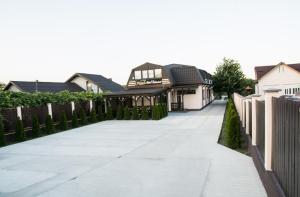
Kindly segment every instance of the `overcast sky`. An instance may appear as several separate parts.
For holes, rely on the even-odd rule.
[[[0,0],[0,81],[5,82],[12,80],[65,81],[76,72],[102,74],[124,85],[132,68],[146,62],[150,62],[163,65],[171,63],[177,63],[193,65],[213,73],[217,64],[221,62],[223,57],[233,58],[241,63],[243,71],[250,77],[254,77],[254,66],[276,64],[282,61],[289,63],[300,63],[300,1],[278,0],[218,0],[196,1],[184,0],[180,1],[172,0],[168,1],[160,0],[123,0],[118,1],[84,0],[80,1],[72,0],[51,0],[47,1],[13,0]]]

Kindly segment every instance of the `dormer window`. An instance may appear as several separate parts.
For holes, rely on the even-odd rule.
[[[142,77],[143,79],[147,79],[148,77],[148,71],[147,70],[143,70],[142,73]]]
[[[156,69],[154,70],[155,74],[155,78],[162,78],[162,69]]]
[[[139,70],[140,71],[136,71],[134,72],[135,76],[135,80],[140,80],[141,78],[141,71]]]
[[[154,77],[154,70],[148,70],[148,77],[151,79],[155,78]]]

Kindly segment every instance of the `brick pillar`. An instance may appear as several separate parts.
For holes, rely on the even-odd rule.
[[[171,91],[170,91],[166,94],[168,94],[168,100],[167,98],[168,102],[168,111],[171,111]]]
[[[75,104],[72,100],[71,104],[72,114],[75,110]]]
[[[257,125],[256,118],[256,102],[260,97],[260,95],[252,95],[252,145],[255,146],[257,145],[256,132]]]
[[[280,96],[279,92],[282,91],[279,89],[268,89],[270,90],[265,90],[265,169],[269,171],[273,170],[272,169],[272,147],[273,149],[272,142],[272,136],[273,124],[273,120],[272,116],[273,116],[272,102],[272,98],[274,97],[278,97]]]

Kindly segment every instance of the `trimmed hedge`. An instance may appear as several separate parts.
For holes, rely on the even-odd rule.
[[[16,126],[15,134],[16,138],[16,141],[21,142],[25,140],[26,138],[25,134],[22,120],[18,117],[17,119]]]
[[[104,114],[102,110],[102,106],[100,104],[98,107],[98,113],[97,117],[98,121],[103,121],[105,119]]]
[[[119,105],[117,109],[116,119],[118,120],[122,120],[123,118],[123,109],[122,105]]]
[[[35,137],[39,137],[41,135],[40,130],[40,125],[37,115],[33,115],[32,118],[32,136]]]
[[[107,107],[106,120],[113,120],[113,114],[112,109],[109,105],[109,107]]]
[[[132,112],[132,119],[135,120],[139,120],[139,115],[138,108],[137,107],[133,107]]]
[[[47,115],[46,118],[45,124],[45,128],[46,134],[50,134],[54,132],[54,128],[53,121],[52,117],[49,115]]]
[[[90,122],[92,123],[96,123],[97,121],[97,115],[95,109],[92,109],[90,116]]]
[[[241,141],[240,124],[239,117],[233,102],[232,99],[229,99],[226,108],[225,125],[224,129],[225,141],[226,146],[230,147],[228,148],[236,149],[241,148]]]
[[[67,117],[65,112],[63,112],[65,111],[61,112],[60,121],[60,130],[62,130],[63,131],[68,129]]]
[[[124,117],[122,118],[125,120],[130,120],[131,116],[130,118],[130,113],[128,108],[126,105],[123,112]]]
[[[142,110],[142,114],[141,119],[144,120],[148,120],[149,118],[148,112],[145,106],[144,108],[143,106]]]
[[[72,128],[74,128],[78,127],[78,119],[76,111],[74,110],[72,114]]]
[[[86,125],[88,121],[87,120],[86,113],[84,109],[81,109],[80,112],[80,124],[82,125]]]

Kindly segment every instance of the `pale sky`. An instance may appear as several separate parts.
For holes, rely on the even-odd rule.
[[[66,81],[73,73],[80,72],[99,74],[108,77],[112,77],[114,81],[125,84],[132,68],[146,62],[150,62],[163,65],[173,63],[193,65],[213,73],[217,64],[221,62],[223,57],[232,58],[238,60],[247,76],[254,77],[254,66],[276,64],[282,61],[288,63],[300,63],[300,1],[278,0],[216,0],[198,1],[184,0],[180,1],[172,0],[126,0],[121,1],[111,0],[104,1],[98,0],[51,0],[47,1],[37,0],[0,0],[0,81],[6,83],[10,80]]]

